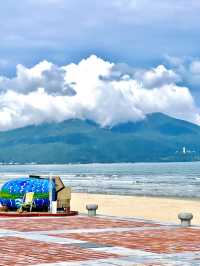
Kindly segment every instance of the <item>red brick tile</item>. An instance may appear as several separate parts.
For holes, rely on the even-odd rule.
[[[92,217],[94,218],[86,217],[75,216],[73,217],[55,218],[47,219],[49,218],[37,219],[33,219],[29,218],[25,219],[23,217],[23,220],[19,218],[19,219],[12,220],[14,219],[8,220],[0,220],[0,227],[6,229],[21,231],[25,232],[28,231],[43,231],[54,230],[77,229],[84,229],[92,228],[121,227],[139,227],[148,226],[146,227],[152,226],[150,223],[138,222],[122,220],[114,220]],[[153,225],[154,226],[159,226],[157,225]]]
[[[0,266],[4,266],[13,265],[13,266],[32,265],[42,263],[53,263],[67,261],[73,261],[90,260],[110,258],[118,257],[115,255],[105,253],[95,252],[90,250],[82,249],[77,247],[61,245],[62,244],[52,244],[38,241],[34,241],[15,237],[4,237],[0,239],[1,252],[0,250],[1,257],[0,262]]]
[[[106,245],[107,244],[129,248],[142,250],[151,252],[160,253],[171,253],[193,251],[200,251],[200,230],[192,229],[188,229],[178,228],[176,229],[170,228],[166,229],[148,230],[137,231],[119,232],[94,233],[70,234],[63,234],[59,236],[72,238]]]

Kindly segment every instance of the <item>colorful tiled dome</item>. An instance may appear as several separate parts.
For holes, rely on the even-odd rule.
[[[10,180],[3,185],[0,192],[0,202],[2,205],[6,205],[9,209],[13,210],[18,208],[20,205],[23,199],[24,195],[28,192],[34,192],[34,204],[37,210],[47,209],[49,205],[49,193],[50,181],[47,179],[27,178],[20,178],[18,179]],[[52,182],[51,186],[53,194],[55,194],[55,185],[53,181],[51,181]]]

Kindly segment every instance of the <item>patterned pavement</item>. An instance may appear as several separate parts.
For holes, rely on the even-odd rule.
[[[0,218],[0,266],[5,266],[10,265],[14,266],[27,265],[50,266],[87,266],[110,266],[157,266],[169,265],[186,266],[200,266],[200,227],[182,228],[176,225],[166,225],[143,220],[131,219],[120,219],[102,216],[96,217],[79,216],[68,217],[49,217],[19,218]]]

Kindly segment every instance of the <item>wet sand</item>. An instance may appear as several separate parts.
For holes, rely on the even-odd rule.
[[[128,196],[108,195],[96,194],[78,193],[72,193],[71,209],[79,211],[81,213],[86,213],[85,207],[87,203],[97,203],[99,207],[98,212],[100,214],[117,216],[126,217],[135,217],[165,222],[169,222],[180,223],[176,215],[180,212],[192,212],[194,216],[192,223],[200,225],[200,200],[184,199],[159,198],[155,197]]]

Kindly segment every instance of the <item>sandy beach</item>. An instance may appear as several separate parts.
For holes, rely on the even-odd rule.
[[[182,199],[161,198],[155,197],[126,196],[110,195],[95,194],[79,193],[72,193],[71,208],[80,212],[81,213],[86,213],[85,207],[87,203],[97,203],[99,207],[98,214],[112,215],[116,216],[129,217],[136,217],[165,222],[169,222],[180,223],[176,215],[180,212],[192,212],[194,216],[192,223],[195,224],[200,224],[200,200]]]

